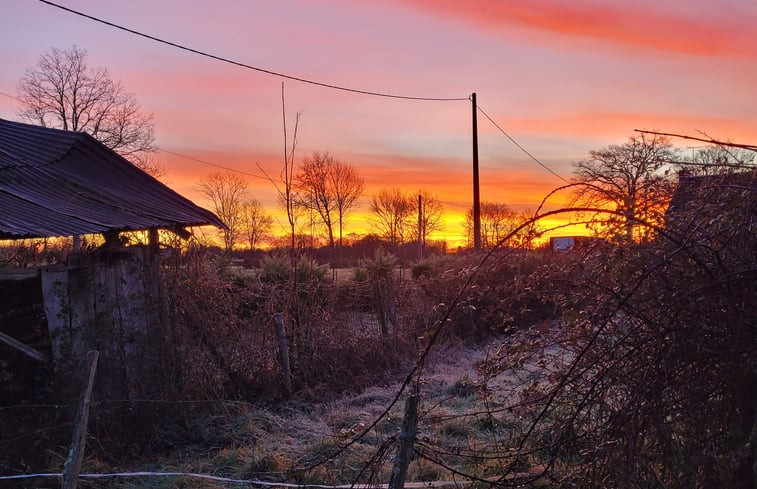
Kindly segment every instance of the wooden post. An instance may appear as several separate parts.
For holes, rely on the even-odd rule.
[[[286,396],[290,397],[292,393],[292,382],[289,358],[288,344],[284,324],[283,314],[277,313],[273,316],[278,344],[278,351],[279,361],[282,372],[284,387]]]
[[[81,396],[71,447],[67,458],[65,462],[62,477],[63,480],[62,485],[62,489],[76,489],[83,459],[86,440],[90,402],[99,355],[99,351],[93,350],[87,353],[87,371],[88,373]]]
[[[413,451],[413,447],[417,432],[417,417],[419,398],[419,393],[416,391],[409,396],[406,402],[402,430],[400,434],[399,446],[397,455],[389,482],[388,489],[403,489],[404,487],[407,471]]]
[[[150,260],[157,258],[159,255],[160,250],[160,246],[159,233],[157,227],[152,227],[148,229],[148,247],[151,253]]]
[[[395,291],[392,277],[391,274],[385,277],[384,282],[386,285],[385,293],[386,309],[386,316],[393,333],[396,334],[398,330],[397,309],[396,291]]]
[[[473,227],[474,250],[481,251],[481,228],[479,178],[479,162],[478,145],[477,122],[477,111],[476,92],[471,94],[472,108],[472,125],[473,147]]]
[[[382,277],[375,277],[373,281],[374,299],[375,305],[380,327],[381,335],[386,337],[388,334],[388,322],[386,306],[381,284]]]
[[[423,226],[423,207],[422,196],[420,193],[418,196],[418,256],[419,260],[423,260],[424,231]]]

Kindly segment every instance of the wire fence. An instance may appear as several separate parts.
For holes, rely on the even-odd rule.
[[[79,474],[80,479],[101,479],[159,477],[164,478],[168,477],[198,479],[234,484],[240,484],[263,487],[308,488],[333,489],[351,489],[388,488],[390,484],[343,484],[339,485],[307,484],[276,482],[251,479],[238,479],[200,473],[180,472],[121,472],[117,473],[87,473]],[[467,485],[470,481],[461,481],[451,480],[449,481],[430,481],[405,483],[404,487],[411,489],[458,486]],[[0,476],[0,481],[38,479],[40,478],[59,479],[63,477],[63,473],[35,473],[9,476]]]

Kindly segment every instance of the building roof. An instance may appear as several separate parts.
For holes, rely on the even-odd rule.
[[[215,214],[198,206],[169,188],[87,134],[42,127],[0,119],[0,232],[0,238],[18,238],[68,236],[113,231],[145,230],[150,228],[177,229],[190,226],[209,225],[225,227]]]
[[[753,234],[757,216],[757,170],[752,169],[747,171],[706,175],[679,174],[679,181],[666,212],[665,219],[668,230],[692,236],[712,236],[718,233],[723,234],[725,229],[733,228],[735,232]]]

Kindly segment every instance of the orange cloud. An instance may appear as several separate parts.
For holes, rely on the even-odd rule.
[[[586,113],[582,112],[541,118],[512,118],[502,117],[503,125],[510,127],[517,127],[519,132],[527,133],[560,135],[586,137],[611,137],[624,139],[634,134],[634,129],[644,129],[692,135],[699,130],[719,139],[730,139],[736,141],[754,141],[757,136],[757,122],[747,122],[743,120],[692,115],[691,114],[602,112]]]
[[[641,47],[670,52],[706,56],[732,56],[752,58],[756,57],[757,35],[749,15],[723,15],[719,18],[701,15],[695,20],[694,6],[682,3],[675,12],[676,3],[663,3],[653,5],[631,2],[566,2],[562,0],[474,0],[463,2],[456,0],[410,0],[403,3],[450,18],[462,19],[498,33],[512,33],[512,27],[522,27],[532,31],[597,41]]]

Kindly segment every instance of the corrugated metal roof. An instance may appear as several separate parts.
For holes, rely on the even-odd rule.
[[[179,227],[206,225],[224,226],[218,217],[175,192],[87,134],[24,124],[0,119],[0,237],[10,238],[66,236],[104,232],[110,230],[142,230],[150,228],[172,229]]]

